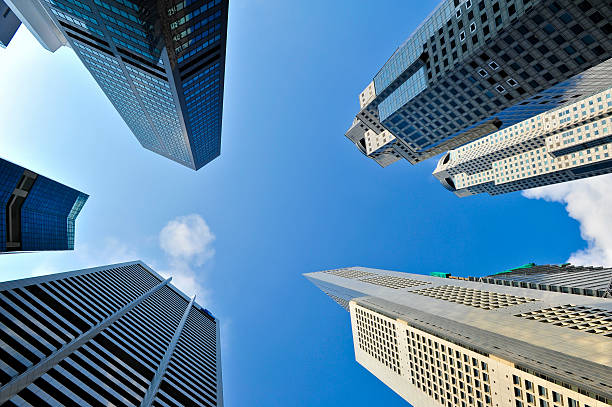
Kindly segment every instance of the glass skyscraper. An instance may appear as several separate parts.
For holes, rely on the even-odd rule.
[[[133,406],[138,407],[223,406],[218,320],[209,312],[179,290],[140,261],[119,264],[0,283],[0,405],[45,407],[54,406]]]
[[[307,278],[349,312],[356,360],[400,396],[416,407],[604,407],[612,404],[612,299],[479,282],[358,267],[350,267],[305,274]]]
[[[28,28],[46,49],[54,51],[64,44],[71,47],[95,79],[143,147],[162,155],[190,168],[197,170],[217,157],[220,153],[228,0],[164,0],[160,1],[134,0],[42,0],[25,1],[6,0],[11,9]]]
[[[88,195],[71,188],[0,158],[0,252],[60,250],[74,250],[75,221],[87,199]]]
[[[6,47],[9,43],[13,37],[17,30],[21,24],[20,20],[17,17],[4,2],[5,1],[0,0],[0,47]]]
[[[612,6],[607,0],[445,0],[434,11],[397,50],[378,72],[373,81],[359,96],[361,109],[346,136],[353,141],[362,152],[384,166],[403,157],[413,164],[572,101],[575,98],[587,96],[608,86],[612,68]]]

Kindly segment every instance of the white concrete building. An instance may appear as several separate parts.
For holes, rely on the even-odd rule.
[[[546,185],[574,180],[612,172],[612,120],[612,89],[609,88],[592,96],[560,108],[538,115],[448,152],[441,158],[433,174],[443,186],[461,197],[485,192],[494,195]]]
[[[427,276],[358,267],[347,268],[306,274],[307,278],[350,313],[356,361],[415,407],[608,407],[612,402],[612,300],[595,297],[496,285],[458,279]]]

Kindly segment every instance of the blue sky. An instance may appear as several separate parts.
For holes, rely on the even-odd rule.
[[[373,2],[333,1],[289,2],[273,0],[232,1],[230,9],[222,156],[196,173],[142,148],[70,49],[64,48],[51,55],[22,27],[8,49],[0,51],[0,144],[3,157],[91,195],[77,222],[76,251],[0,256],[0,279],[6,280],[140,258],[160,272],[177,275],[177,285],[200,299],[222,322],[224,392],[227,406],[398,406],[406,404],[354,361],[348,314],[302,277],[303,272],[357,265],[420,273],[446,271],[456,275],[484,275],[528,262],[561,263],[571,257],[575,262],[612,263],[611,210],[605,203],[612,190],[609,176],[528,193],[529,198],[519,193],[496,197],[482,196],[460,199],[443,189],[431,175],[436,159],[412,166],[403,160],[385,169],[366,159],[343,136],[358,108],[357,96],[391,54],[435,6],[437,1],[408,2],[399,0]]]

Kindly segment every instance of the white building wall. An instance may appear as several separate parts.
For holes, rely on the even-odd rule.
[[[415,407],[564,407],[568,406],[585,407],[603,407],[608,405],[577,392],[516,368],[513,363],[493,355],[485,355],[458,345],[413,327],[400,319],[394,319],[369,309],[351,301],[349,305],[356,360],[400,396]]]

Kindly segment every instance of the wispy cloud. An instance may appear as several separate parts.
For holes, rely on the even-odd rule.
[[[159,234],[159,245],[167,256],[168,268],[160,271],[161,274],[172,276],[174,285],[190,295],[197,295],[199,304],[205,305],[210,302],[211,292],[203,286],[205,274],[202,268],[205,262],[213,258],[214,252],[212,246],[215,236],[203,218],[198,213],[185,216],[178,217],[166,224]]]
[[[156,238],[140,240],[149,244],[155,242],[156,246],[154,252],[159,254],[151,256],[141,254],[151,252],[144,247],[138,247],[124,242],[114,237],[109,237],[94,245],[90,244],[78,244],[73,252],[39,253],[45,258],[29,273],[33,276],[45,275],[68,270],[66,264],[70,264],[70,269],[87,268],[141,259],[151,266],[163,276],[173,278],[172,283],[188,295],[196,295],[198,303],[202,305],[210,305],[212,292],[205,285],[208,270],[206,265],[214,256],[213,244],[215,237],[205,220],[198,213],[185,216],[181,216],[169,221],[162,229]]]
[[[559,184],[523,191],[524,196],[531,199],[542,199],[552,202],[558,202],[564,204],[569,215],[580,223],[580,230],[582,238],[589,244],[585,250],[579,250],[571,254],[568,262],[581,265],[595,265],[612,266],[612,175],[605,175],[577,181]]]

